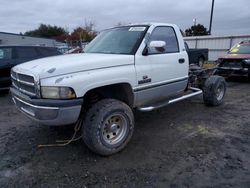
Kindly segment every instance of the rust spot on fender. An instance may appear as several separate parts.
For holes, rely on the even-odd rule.
[[[61,82],[64,78],[65,77],[62,77],[57,79],[56,80],[55,82],[56,84]]]
[[[55,82],[56,84],[61,82],[65,79],[69,79],[74,77],[71,75],[69,76],[67,76],[61,77],[55,80]]]

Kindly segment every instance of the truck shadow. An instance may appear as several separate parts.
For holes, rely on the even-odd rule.
[[[4,97],[8,96],[9,92],[9,90],[0,90],[0,97]]]

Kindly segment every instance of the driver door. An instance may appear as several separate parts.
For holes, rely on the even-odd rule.
[[[174,28],[169,26],[159,26],[153,30],[148,42],[147,47],[153,41],[164,41],[166,44],[163,49],[159,49],[153,48],[148,47],[148,51],[147,55],[136,57],[137,82],[138,84],[136,88],[137,93],[138,105],[140,106],[150,104],[164,100],[183,91],[186,87],[188,78],[188,73],[187,69],[188,63],[187,55],[185,51],[180,51],[179,44]]]

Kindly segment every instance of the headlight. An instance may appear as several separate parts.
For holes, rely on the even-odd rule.
[[[249,65],[250,65],[250,59],[245,59],[244,62]]]
[[[76,95],[73,89],[69,87],[52,87],[42,86],[41,88],[41,92],[42,98],[51,99],[69,99],[76,98]]]

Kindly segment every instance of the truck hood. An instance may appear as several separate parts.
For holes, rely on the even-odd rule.
[[[250,59],[250,54],[227,54],[225,55],[220,57],[220,59]]]
[[[24,63],[16,66],[14,70],[22,72],[28,72],[32,74],[40,77],[41,79],[55,76],[67,74],[75,72],[85,71],[116,66],[118,66],[134,64],[134,55],[107,54],[85,53],[81,54],[77,54],[63,55],[45,58],[35,60]]]

